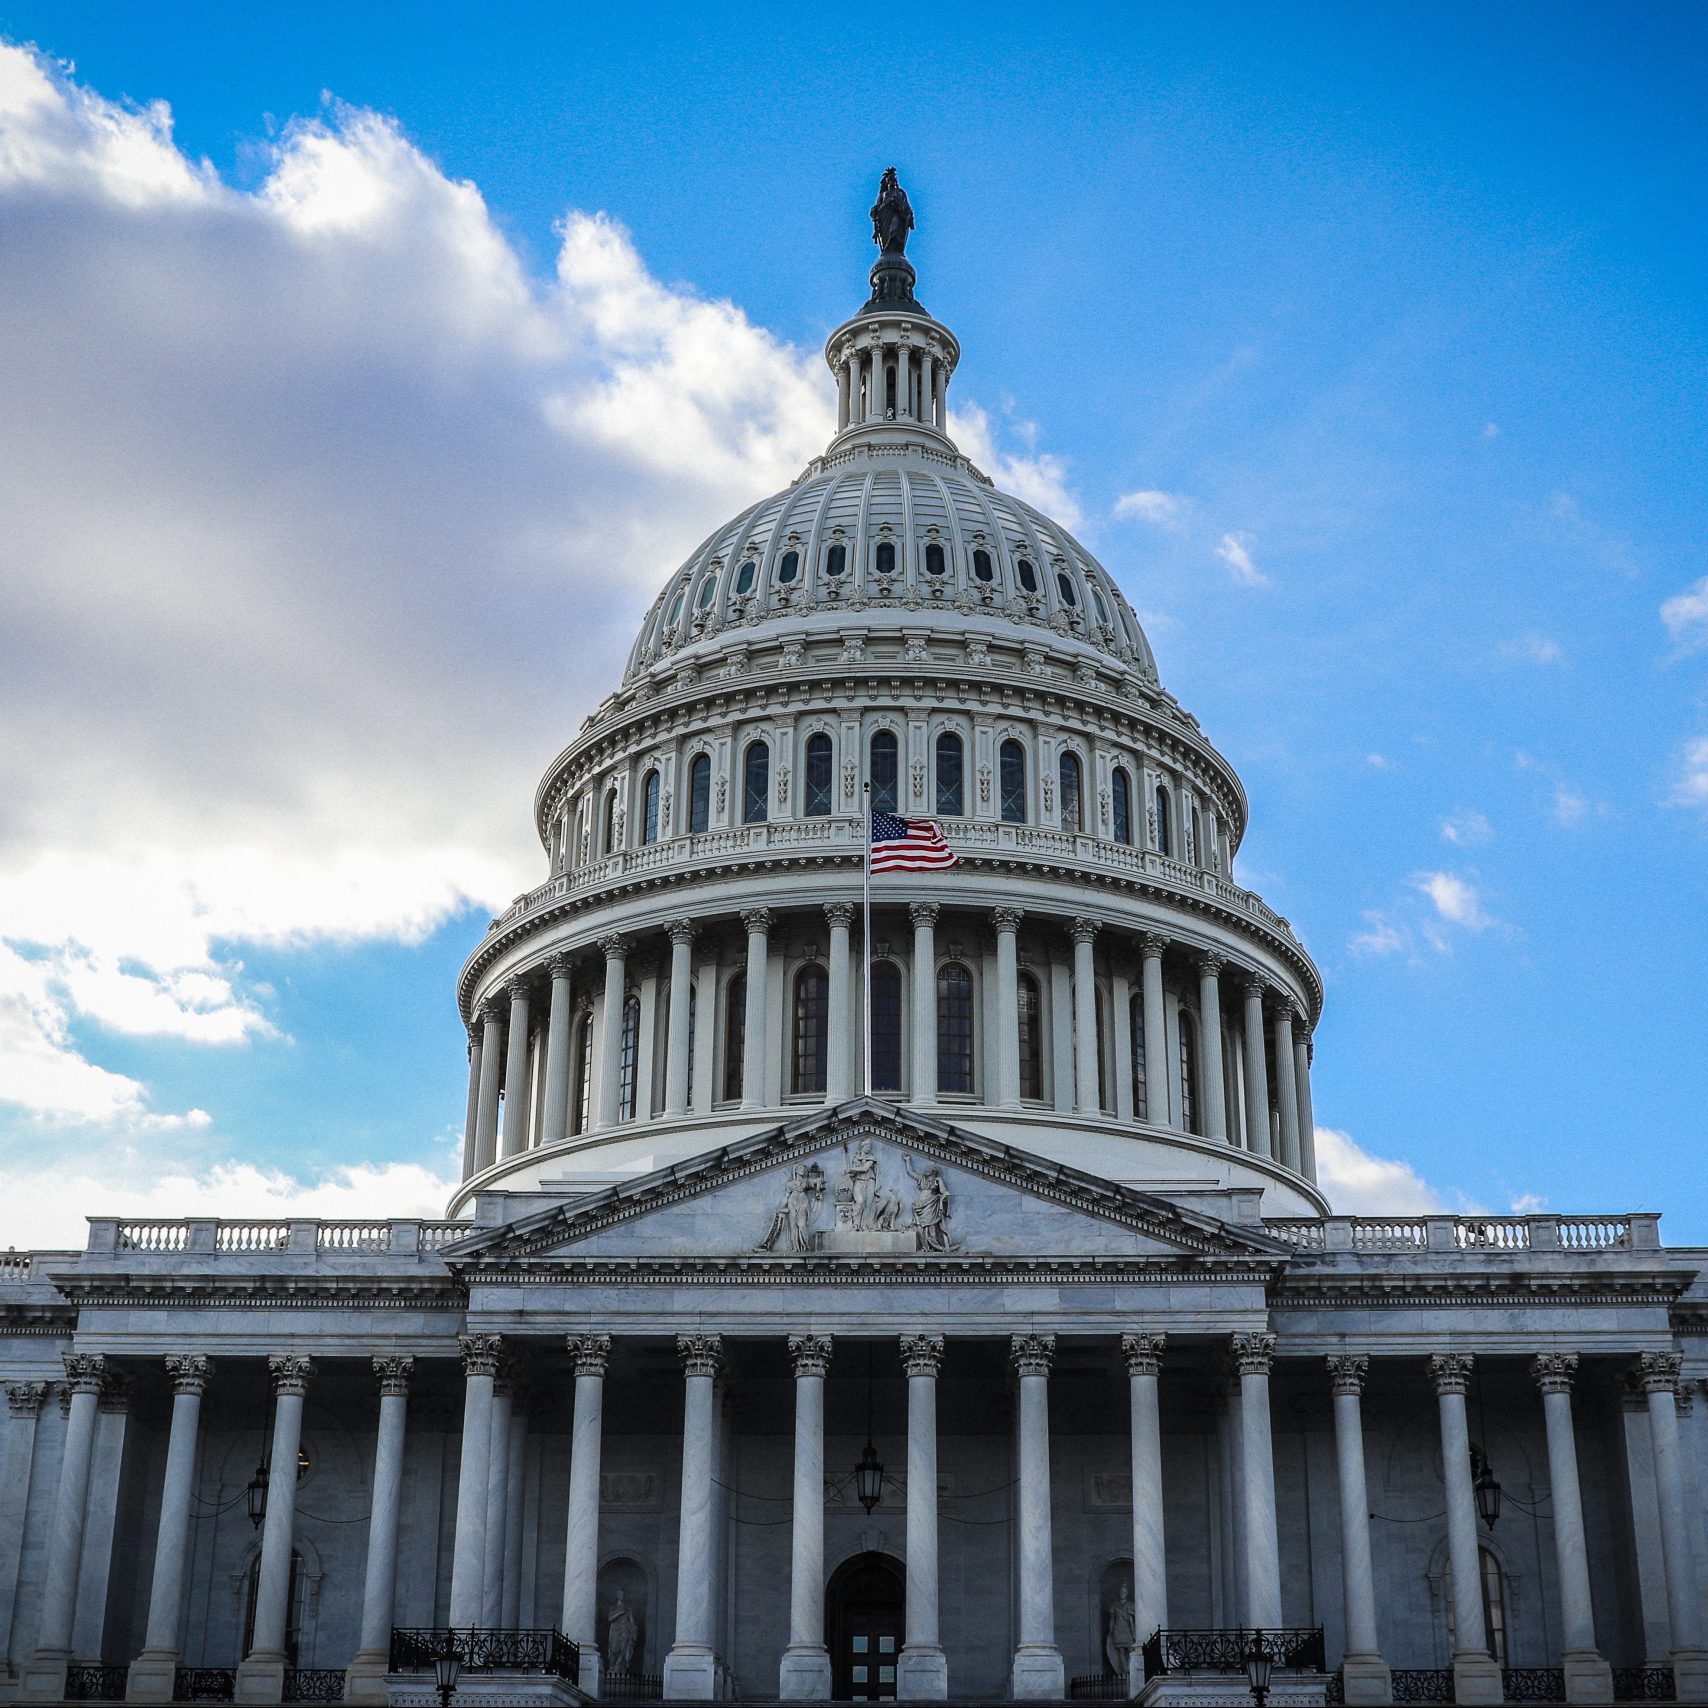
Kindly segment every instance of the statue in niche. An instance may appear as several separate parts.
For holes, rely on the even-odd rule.
[[[1131,1599],[1130,1587],[1123,1581],[1117,1600],[1109,1611],[1104,1647],[1105,1660],[1112,1674],[1118,1678],[1127,1678],[1132,1653],[1137,1645],[1136,1610]]]
[[[824,1194],[825,1184],[823,1172],[817,1163],[791,1166],[782,1200],[775,1211],[767,1234],[756,1250],[806,1252],[810,1246],[812,1226]]]
[[[939,1170],[929,1162],[922,1168],[915,1168],[912,1158],[905,1158],[905,1164],[918,1192],[912,1208],[912,1221],[919,1238],[921,1249],[929,1251],[948,1252],[958,1248],[947,1227],[950,1214],[950,1197]]]
[[[608,1673],[612,1678],[627,1677],[632,1674],[639,1633],[639,1628],[634,1615],[627,1605],[623,1588],[618,1586],[614,1600],[607,1612],[604,1650]]]
[[[883,172],[877,201],[871,210],[873,240],[883,254],[904,255],[908,236],[915,224],[914,214],[907,196],[899,184],[896,168],[890,167]]]

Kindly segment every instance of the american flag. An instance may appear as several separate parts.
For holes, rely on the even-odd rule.
[[[946,869],[959,863],[958,857],[946,842],[938,825],[934,821],[905,819],[888,813],[873,811],[871,818],[870,840],[871,844],[870,868],[873,873],[891,871],[926,871]]]

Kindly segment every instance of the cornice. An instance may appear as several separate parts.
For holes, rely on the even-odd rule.
[[[65,1273],[55,1279],[66,1299],[78,1307],[176,1308],[213,1305],[239,1309],[465,1309],[467,1301],[466,1289],[453,1277],[390,1278],[317,1272],[286,1275],[254,1273],[188,1274],[167,1270],[160,1273]]]
[[[1690,1282],[1666,1269],[1646,1268],[1619,1273],[1602,1270],[1575,1273],[1566,1268],[1465,1269],[1462,1259],[1448,1256],[1438,1270],[1397,1272],[1384,1267],[1319,1269],[1299,1265],[1282,1274],[1270,1294],[1271,1308],[1304,1307],[1407,1308],[1415,1306],[1572,1306],[1639,1303],[1666,1310]]]

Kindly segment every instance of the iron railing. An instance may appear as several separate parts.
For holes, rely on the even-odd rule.
[[[1670,1702],[1676,1700],[1676,1688],[1673,1670],[1669,1667],[1612,1668],[1614,1701],[1622,1703],[1633,1702]]]
[[[344,1699],[346,1676],[343,1669],[306,1668],[288,1668],[284,1674],[282,1700],[286,1703],[339,1702]]]
[[[1502,1674],[1503,1701],[1510,1703],[1527,1702],[1566,1702],[1565,1676],[1563,1668],[1506,1668]]]
[[[579,1646],[554,1628],[513,1629],[472,1628],[393,1628],[388,1669],[395,1672],[430,1668],[449,1646],[455,1653],[464,1672],[519,1671],[550,1674],[578,1685],[580,1673]]]
[[[68,1701],[124,1701],[129,1669],[124,1665],[94,1664],[73,1664],[67,1670],[65,1696]]]
[[[1243,1672],[1246,1656],[1254,1642],[1259,1642],[1275,1667],[1290,1670],[1325,1671],[1324,1631],[1319,1628],[1244,1628],[1156,1630],[1141,1648],[1145,1680],[1175,1671]]]
[[[600,1685],[600,1699],[609,1702],[646,1702],[661,1701],[663,1694],[663,1679],[661,1674],[626,1673],[621,1675],[603,1675]]]
[[[1126,1679],[1110,1672],[1074,1676],[1069,1682],[1068,1693],[1069,1700],[1106,1701],[1125,1701],[1131,1692]]]
[[[1391,1673],[1392,1697],[1394,1703],[1452,1703],[1454,1699],[1453,1675],[1450,1669],[1394,1668]]]
[[[176,1703],[218,1702],[227,1704],[235,1699],[236,1668],[206,1667],[177,1667],[174,1678],[173,1697]]]

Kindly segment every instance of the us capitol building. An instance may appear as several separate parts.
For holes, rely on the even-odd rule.
[[[21,1701],[436,1702],[434,1662],[457,1655],[454,1702],[1113,1699],[1243,1705],[1265,1670],[1275,1702],[1708,1700],[1708,1252],[1663,1247],[1656,1214],[1337,1217],[1317,1185],[1310,1072],[1323,985],[1295,931],[1235,876],[1249,806],[1234,770],[1160,681],[1150,644],[1113,579],[1062,526],[991,485],[946,431],[958,341],[916,298],[908,200],[890,173],[878,196],[870,299],[828,338],[837,431],[795,483],[717,528],[662,587],[619,684],[547,770],[533,803],[546,876],[490,925],[458,980],[470,1051],[464,1175],[442,1221],[91,1221],[86,1250],[1,1255],[0,1698]],[[940,824],[955,868],[879,875],[862,909],[866,804]]]

